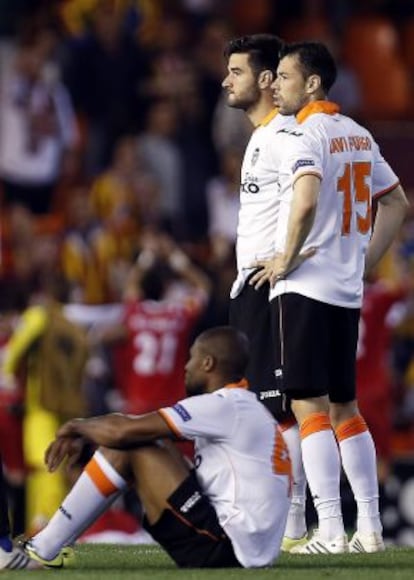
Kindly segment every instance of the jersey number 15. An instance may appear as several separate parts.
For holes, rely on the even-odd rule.
[[[343,194],[342,221],[342,235],[349,235],[351,231],[352,216],[355,204],[362,204],[362,211],[356,211],[356,228],[359,233],[366,234],[370,231],[372,218],[372,207],[370,186],[367,182],[371,175],[371,162],[354,162],[352,163],[346,163],[343,175],[337,179],[337,190]]]

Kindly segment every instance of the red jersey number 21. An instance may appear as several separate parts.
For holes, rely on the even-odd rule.
[[[337,185],[338,192],[343,193],[342,230],[342,235],[349,235],[351,231],[352,216],[354,211],[356,211],[356,228],[359,233],[366,234],[370,231],[372,216],[371,195],[370,186],[367,182],[371,174],[371,162],[354,162],[352,163],[346,163],[342,176],[338,178]],[[357,203],[358,209],[354,210]]]

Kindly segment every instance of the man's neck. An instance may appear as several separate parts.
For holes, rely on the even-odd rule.
[[[275,106],[272,99],[262,99],[249,110],[245,112],[253,125],[255,127],[259,126],[264,119],[275,109]]]

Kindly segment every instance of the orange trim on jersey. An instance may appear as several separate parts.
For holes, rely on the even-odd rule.
[[[176,517],[186,525],[190,528],[194,530],[198,534],[207,536],[213,540],[218,542],[222,539],[216,536],[207,530],[198,528],[196,527],[188,520],[177,511],[169,504],[169,508]]]
[[[183,437],[181,433],[171,418],[164,410],[165,409],[159,409],[158,412],[161,417],[166,423],[171,430],[178,438],[182,438]]]
[[[118,488],[107,476],[104,472],[95,458],[92,458],[86,466],[84,470],[88,475],[100,492],[100,493],[106,497],[108,497],[118,490]]]
[[[330,115],[336,114],[340,111],[340,107],[335,103],[328,101],[321,100],[315,101],[309,103],[298,112],[296,116],[297,123],[303,123],[310,115],[318,113],[322,113]]]
[[[281,475],[288,475],[291,484],[292,478],[292,470],[291,461],[289,455],[288,449],[279,426],[276,426],[275,435],[274,447],[272,459],[273,468],[275,473]]]
[[[389,193],[393,190],[399,185],[400,185],[400,181],[397,181],[396,183],[389,187],[377,193],[373,196],[373,199],[376,200]]]
[[[302,423],[300,427],[300,436],[302,440],[311,435],[318,432],[332,429],[328,413],[320,412],[322,413],[314,413],[307,417]]]
[[[249,385],[246,379],[242,379],[238,382],[230,383],[224,385],[224,388],[228,388],[230,389],[237,388],[248,389],[249,387]]]
[[[282,432],[284,432],[291,428],[292,427],[297,424],[297,422],[295,418],[293,416],[292,418],[284,420],[283,422],[279,422],[279,427]]]
[[[336,428],[335,433],[338,443],[352,437],[368,431],[367,425],[365,421],[361,415],[358,415],[343,422]]]
[[[264,118],[257,126],[258,127],[263,127],[269,124],[272,120],[279,112],[280,111],[276,108],[271,111],[271,112],[267,114]]]

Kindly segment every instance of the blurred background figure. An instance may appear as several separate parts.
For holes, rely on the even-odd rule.
[[[45,28],[38,31],[28,31],[27,35],[21,38],[0,78],[0,178],[2,185],[5,206],[11,203],[21,203],[38,215],[51,211],[54,193],[65,162],[65,156],[77,146],[77,127],[69,93],[59,79],[59,71],[52,60],[57,41],[57,32],[50,28]]]
[[[130,277],[125,292],[125,312],[122,322],[92,335],[94,343],[117,346],[114,351],[114,385],[117,395],[113,400],[115,406],[114,410],[135,414],[150,412],[158,407],[172,404],[184,395],[184,368],[188,355],[189,342],[207,305],[211,290],[210,280],[170,238],[161,232],[155,231],[146,234],[137,260],[130,273]]]
[[[86,337],[81,329],[63,316],[61,303],[65,300],[65,285],[57,278],[42,281],[36,296],[32,298],[32,303],[22,313],[9,338],[3,353],[2,374],[8,382],[12,382],[20,373],[24,372],[23,391],[24,395],[23,440],[24,457],[27,470],[26,530],[38,530],[42,528],[59,505],[67,489],[65,474],[61,471],[50,476],[44,464],[44,454],[57,429],[67,418],[86,415],[87,411],[82,390],[83,376],[88,351]],[[47,496],[43,492],[44,488],[48,490]]]

